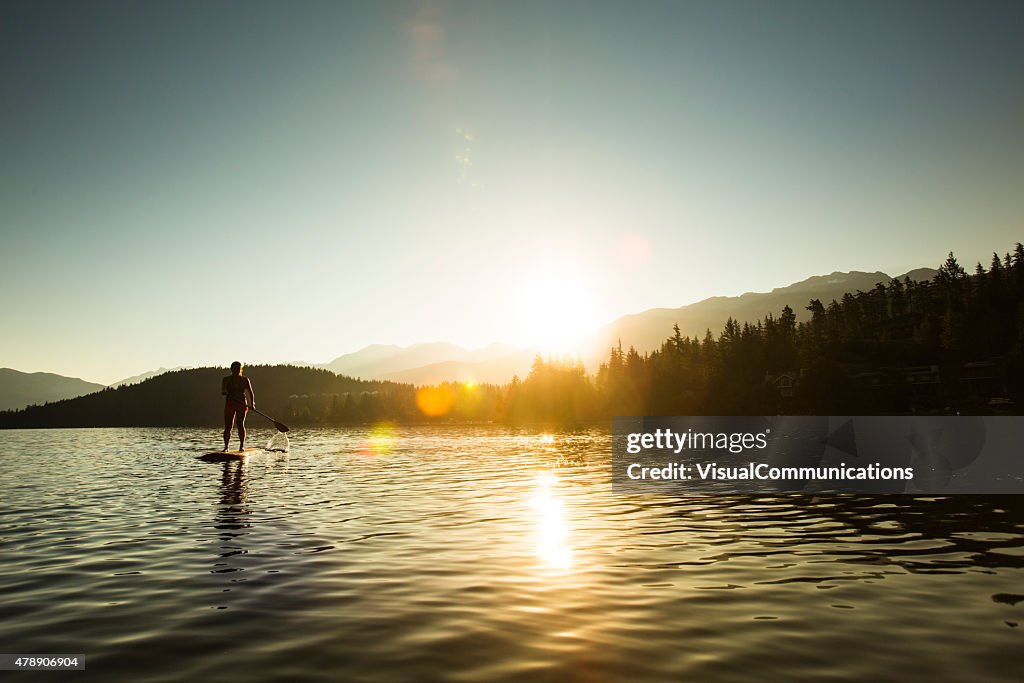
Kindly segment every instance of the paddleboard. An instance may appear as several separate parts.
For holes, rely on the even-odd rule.
[[[263,449],[255,448],[257,449],[251,449],[228,451],[224,452],[220,451],[210,452],[197,457],[198,459],[210,462],[219,462],[235,460],[243,460],[250,456],[254,455],[263,451]]]

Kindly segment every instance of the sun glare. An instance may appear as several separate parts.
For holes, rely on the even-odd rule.
[[[543,565],[551,569],[566,570],[571,569],[573,562],[573,551],[569,543],[570,527],[563,502],[555,490],[558,480],[557,476],[549,473],[541,473],[536,479],[536,489],[534,495],[530,500],[530,504],[536,514],[536,555]]]
[[[523,277],[518,282],[513,296],[519,342],[524,345],[536,347],[543,351],[563,353],[572,353],[579,350],[577,345],[600,324],[599,312],[592,289],[588,287],[585,279],[574,273],[557,274],[543,273]]]

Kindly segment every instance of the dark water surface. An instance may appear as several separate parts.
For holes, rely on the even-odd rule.
[[[244,463],[205,463],[195,458],[219,440],[216,431],[127,429],[0,431],[0,653],[84,653],[88,670],[74,673],[0,673],[4,680],[260,681],[265,680],[380,681],[644,681],[1021,680],[1024,669],[1024,500],[1011,497],[687,497],[612,496],[610,489],[610,436],[601,432],[545,435],[494,428],[380,428],[296,433],[290,454],[261,454]]]

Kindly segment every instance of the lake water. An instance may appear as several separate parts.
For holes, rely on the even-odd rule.
[[[294,432],[289,454],[262,453],[245,463],[206,463],[195,458],[219,441],[217,430],[141,429],[0,431],[0,653],[84,653],[86,672],[17,675],[18,680],[228,681],[233,680],[414,681],[447,680],[655,681],[1020,680],[1024,664],[1024,498],[787,497],[618,497],[610,491],[610,436],[604,431],[543,435],[504,428],[375,428]]]

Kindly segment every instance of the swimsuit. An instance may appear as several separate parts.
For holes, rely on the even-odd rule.
[[[247,412],[247,407],[245,399],[245,392],[246,384],[242,376],[238,376],[232,375],[227,378],[226,386],[227,392],[224,412],[225,420],[229,418],[234,419],[236,415],[244,416]]]

